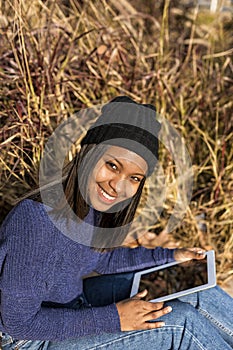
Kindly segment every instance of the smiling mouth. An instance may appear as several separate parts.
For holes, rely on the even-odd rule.
[[[101,199],[108,203],[113,203],[116,199],[118,197],[111,196],[106,192],[98,185],[98,189],[97,187],[98,193]]]

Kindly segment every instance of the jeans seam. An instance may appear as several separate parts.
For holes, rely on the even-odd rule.
[[[200,308],[199,310],[201,314],[202,314],[208,319],[215,325],[220,329],[226,333],[227,335],[232,336],[233,336],[233,332],[228,328],[226,327],[221,323],[211,316],[207,311]]]
[[[184,330],[184,334],[186,331],[188,335],[189,334],[193,340],[201,350],[206,350],[206,348],[202,346],[202,344],[200,342],[192,332],[185,328]],[[168,325],[170,326],[166,326],[162,328],[177,328],[180,329],[183,333],[183,328],[182,326],[172,325]],[[164,329],[165,332],[166,329]]]
[[[134,335],[136,335],[141,332],[149,332],[154,330],[152,329],[148,329],[150,330],[137,331],[133,331],[129,334],[125,335],[123,335],[115,339],[104,343],[105,344],[100,344],[93,347],[87,349],[90,350],[101,349],[102,347],[107,346],[114,343],[121,341],[123,339],[129,338]],[[200,350],[206,350],[199,341],[189,330],[185,329],[185,332],[190,335],[193,340]],[[174,330],[174,328],[178,331],[182,333],[183,333],[183,327],[181,326],[174,325],[170,325],[168,326],[164,326],[163,329],[160,329],[160,332],[166,332],[168,328],[170,328]]]
[[[14,346],[14,350],[18,350],[29,341],[27,340],[19,340],[19,342],[18,340]]]

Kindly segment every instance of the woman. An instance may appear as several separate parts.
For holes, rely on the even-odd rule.
[[[1,276],[0,284],[1,292],[1,310],[0,329],[2,333],[2,349],[30,349],[34,350],[45,349],[53,350],[68,349],[150,349],[233,349],[233,300],[217,287],[205,292],[197,293],[185,298],[167,303],[152,303],[142,300],[146,294],[146,290],[129,299],[129,293],[133,271],[177,260],[193,258],[201,259],[205,256],[200,249],[148,249],[141,247],[134,249],[119,247],[124,239],[136,214],[145,180],[153,171],[156,165],[158,153],[158,136],[160,125],[155,117],[154,106],[138,104],[126,96],[120,96],[103,107],[102,114],[94,125],[88,131],[81,144],[81,150],[65,172],[63,186],[65,196],[58,194],[52,186],[42,194],[39,201],[28,199],[22,201],[12,210],[1,227],[1,252],[0,256]],[[83,288],[83,278],[93,272],[110,275],[86,280]],[[53,197],[52,204],[42,203],[43,199]],[[55,199],[50,193],[56,193]]]

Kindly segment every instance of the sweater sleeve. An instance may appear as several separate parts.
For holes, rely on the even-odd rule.
[[[77,338],[82,336],[97,335],[103,332],[116,332],[120,331],[120,323],[116,305],[112,304],[104,307],[92,307],[78,310],[63,308],[49,308],[41,307],[38,299],[28,294],[2,293],[1,300],[1,314],[4,331],[17,339],[44,340],[56,340],[60,341],[71,338]]]
[[[143,247],[139,247],[134,249],[130,248],[119,248],[114,250],[110,252],[100,254],[99,260],[96,269],[96,271],[102,274],[118,273],[139,270],[147,268],[164,264],[170,262],[174,261],[174,249],[170,249],[159,247],[152,249],[148,249]]]
[[[50,299],[56,293],[63,293],[71,287],[64,288],[68,283],[65,278],[73,265],[73,260],[68,256],[67,260],[69,264],[64,266],[62,259],[63,254],[58,254],[55,244],[56,241],[65,243],[57,238],[57,234],[51,235],[53,228],[50,224],[40,206],[27,201],[14,209],[5,222],[1,229],[1,236],[5,239],[4,244],[1,248],[0,261],[1,274],[0,279],[1,298],[0,313],[0,330],[11,335],[14,339],[47,340],[62,340],[84,336],[100,334],[104,332],[120,332],[120,322],[116,306],[113,304],[102,307],[91,307],[83,309],[53,308],[43,307],[42,302]],[[62,282],[58,287],[55,282],[55,277],[60,275]],[[56,268],[59,261],[59,270]],[[56,281],[61,281],[58,277]]]

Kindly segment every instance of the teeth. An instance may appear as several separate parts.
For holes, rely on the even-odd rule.
[[[109,200],[113,200],[116,198],[109,195],[104,191],[101,189],[101,192],[104,197]]]

